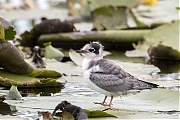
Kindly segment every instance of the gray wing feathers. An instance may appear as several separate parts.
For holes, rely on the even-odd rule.
[[[110,92],[117,92],[129,90],[136,89],[145,89],[152,88],[154,84],[150,84],[147,82],[141,81],[139,80],[135,77],[131,75],[125,71],[119,66],[116,65],[112,62],[108,61],[104,59],[101,60],[97,62],[99,63],[93,63],[95,64],[93,65],[97,64],[96,65],[98,64],[99,70],[96,68],[92,69],[92,71],[90,75],[90,79],[91,81],[102,89],[106,90]]]
[[[90,76],[90,80],[98,86],[103,89],[111,92],[126,91],[124,90],[132,89],[132,83],[125,79],[120,79],[118,76],[106,74],[100,73],[92,73]]]

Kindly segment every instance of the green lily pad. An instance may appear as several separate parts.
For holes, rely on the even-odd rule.
[[[63,53],[51,45],[51,42],[46,42],[48,43],[44,43],[45,49],[45,56],[44,54],[45,58],[48,58],[53,59],[53,58],[59,61],[61,61],[63,59],[64,55]]]
[[[91,9],[93,10],[103,6],[109,6],[107,5],[118,6],[125,6],[129,8],[132,8],[137,5],[141,2],[143,1],[141,0],[113,0],[113,2],[109,0],[89,0],[91,5]]]
[[[116,29],[117,25],[119,29],[120,28],[126,28],[127,26],[127,14],[128,8],[124,6],[112,7],[114,6],[104,6],[96,9],[92,12],[93,20],[93,25],[97,30],[101,30],[106,29],[111,30]]]
[[[23,118],[16,116],[4,115],[6,116],[0,116],[0,119],[3,120],[29,120],[27,118]]]
[[[93,27],[97,29],[98,30],[110,30],[119,29],[123,29],[131,27],[141,26],[145,26],[145,24],[139,21],[136,17],[131,9],[126,6],[104,6],[96,9],[92,12],[93,22]]]
[[[137,5],[141,2],[143,1],[141,0],[113,0],[113,2],[109,0],[88,0],[84,1],[80,0],[69,0],[71,1],[67,1],[68,9],[70,14],[75,15],[87,15],[85,16],[89,15],[90,16],[91,11],[92,11],[103,6],[109,6],[107,5],[116,6],[126,6],[130,8],[131,8]]]
[[[4,36],[3,34],[3,30],[0,26],[1,29],[0,30],[1,31],[0,34],[1,32],[0,37],[1,35],[0,39],[11,40],[13,40],[16,34],[16,31],[14,30],[14,26],[8,21],[0,17],[0,21],[2,25],[2,26],[4,29]]]
[[[157,46],[159,44],[163,44],[167,46],[171,46],[173,49],[180,50],[179,41],[179,37],[180,33],[179,28],[180,21],[175,21],[175,22],[168,24],[166,24],[157,28],[153,29],[152,31],[148,33],[144,36],[145,42],[146,45],[150,45]]]
[[[179,40],[179,33],[180,35],[179,27],[179,23],[180,21],[175,21],[175,22],[158,27],[154,29],[150,32],[146,34],[145,33],[144,40],[146,41],[137,44],[139,45],[136,46],[135,44],[134,46],[136,50],[134,51],[130,51],[126,52],[126,55],[129,56],[133,56],[133,55],[137,50],[139,55],[139,56],[143,55],[147,57],[149,52],[150,57],[156,57],[161,56],[160,54],[163,54],[167,56],[163,56],[166,60],[168,57],[173,55],[173,58],[178,59],[180,59],[180,55]],[[156,51],[161,49],[161,51],[158,55],[158,52],[157,51],[153,52],[152,47],[157,47]],[[155,56],[151,52],[156,53]],[[165,47],[162,47],[163,46]]]
[[[5,40],[13,40],[15,38],[16,32],[14,29],[14,27],[9,27],[9,28],[5,30]]]
[[[93,120],[97,119],[108,120],[131,119],[147,119],[154,118],[161,119],[165,118],[170,119],[178,119],[178,112],[177,112],[173,115],[157,113],[159,111],[179,111],[179,91],[175,91],[162,88],[161,88],[156,89],[143,91],[134,95],[127,95],[119,97],[115,97],[113,100],[113,109],[111,109],[104,112],[106,112],[117,117],[110,117],[112,118],[107,117],[99,118],[89,118]],[[56,105],[61,101],[66,100],[70,101],[71,103],[81,107],[81,108],[86,109],[93,111],[99,110],[100,111],[105,110],[108,108],[107,107],[95,104],[92,103],[95,101],[102,101],[104,97],[104,95],[83,95],[75,96],[75,94],[77,95],[85,89],[80,88],[77,93],[72,92],[74,93],[70,94],[72,89],[68,89],[68,94],[66,93],[61,95],[44,97],[33,97],[33,99],[21,101],[15,101],[5,100],[5,102],[11,105],[18,106],[19,110],[22,111],[32,111],[30,112],[35,113],[38,111],[50,111],[51,109],[51,113]],[[76,87],[75,90],[77,89]]]
[[[148,53],[151,58],[156,59],[173,60],[178,60],[176,61],[180,60],[180,51],[177,50],[172,48],[172,47],[161,44],[157,44],[159,45],[152,47],[154,46],[150,46],[148,50]]]
[[[115,116],[100,110],[95,110],[91,111],[86,109],[83,110],[87,113],[88,117],[89,118],[93,118],[106,117],[117,117]]]
[[[13,85],[12,85],[10,89],[8,95],[7,93],[6,99],[11,100],[21,100],[22,97],[17,88],[17,86]]]
[[[145,35],[144,38],[146,40],[145,44],[151,46],[148,49],[148,53],[151,58],[164,59],[176,60],[180,60],[180,56],[179,35],[180,34],[179,27],[179,23],[180,21],[176,21],[176,22],[169,24],[164,25],[153,30],[148,34]]]
[[[0,40],[3,40],[4,38],[4,29],[2,23],[0,21]]]
[[[63,83],[60,82],[53,78],[37,78],[25,76],[15,74],[7,72],[8,71],[0,70],[0,77],[1,75],[0,79],[1,83],[0,81],[0,86],[11,86],[11,84],[20,86],[21,87],[40,87],[55,86],[62,86]]]

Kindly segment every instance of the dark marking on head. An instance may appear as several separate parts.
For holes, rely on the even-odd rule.
[[[91,43],[90,46],[94,48],[96,50],[92,52],[96,53],[94,54],[99,54],[99,49],[101,48],[100,44],[95,43]]]

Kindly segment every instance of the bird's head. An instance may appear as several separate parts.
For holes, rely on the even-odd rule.
[[[104,47],[98,42],[91,42],[93,43],[86,44],[81,50],[77,50],[77,52],[82,54],[85,58],[91,59],[98,58],[103,58],[103,49]]]

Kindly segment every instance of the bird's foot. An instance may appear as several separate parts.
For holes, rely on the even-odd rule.
[[[99,104],[103,105],[105,103],[103,102],[92,102],[95,104]]]
[[[100,104],[104,106],[111,106],[113,104],[108,104],[105,102],[94,102],[94,104]]]

